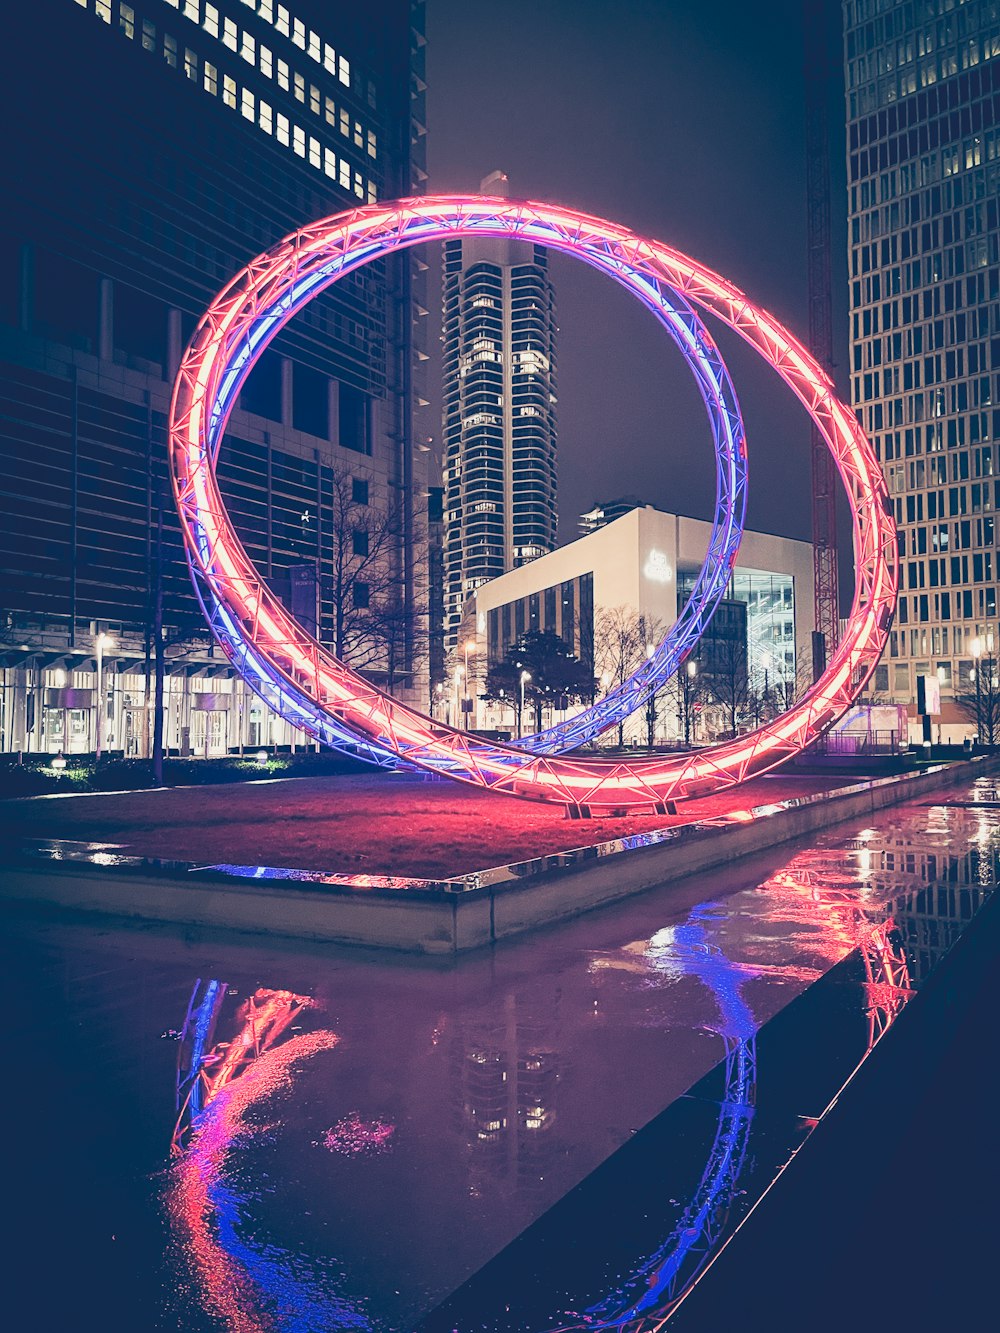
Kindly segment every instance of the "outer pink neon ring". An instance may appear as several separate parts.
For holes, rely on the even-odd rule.
[[[774,767],[807,746],[849,707],[874,669],[885,647],[896,599],[896,536],[888,493],[877,461],[850,410],[836,399],[831,382],[807,352],[775,320],[717,274],[671,248],[594,217],[538,203],[445,196],[371,205],[305,227],[250,264],[214,301],[200,323],[177,374],[170,417],[170,461],[178,512],[192,561],[240,631],[294,692],[307,697],[349,729],[419,766],[514,795],[588,807],[649,808],[734,784]],[[842,644],[826,671],[795,708],[753,733],[699,752],[623,762],[592,757],[535,756],[443,726],[379,691],[333,656],[296,623],[258,575],[232,527],[216,482],[209,438],[220,436],[232,404],[233,367],[242,356],[248,366],[300,307],[343,274],[395,248],[466,235],[488,235],[529,240],[673,287],[732,327],[768,361],[800,399],[830,447],[852,502],[857,578],[854,601]],[[250,338],[259,338],[251,358],[246,350]]]

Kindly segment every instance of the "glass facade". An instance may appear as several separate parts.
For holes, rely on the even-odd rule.
[[[381,0],[350,15],[311,0],[289,7],[260,0],[140,0],[136,4],[42,0],[13,9],[4,26],[10,69],[0,88],[4,122],[32,128],[4,139],[5,208],[0,219],[0,413],[6,455],[0,499],[0,669],[0,749],[58,750],[75,725],[79,749],[93,748],[93,705],[82,692],[96,689],[95,639],[106,630],[113,718],[103,730],[107,749],[129,749],[129,710],[146,700],[158,497],[165,494],[162,566],[169,669],[185,700],[168,728],[168,744],[182,748],[204,723],[188,717],[196,681],[206,698],[233,689],[224,663],[214,657],[191,587],[165,480],[165,427],[170,385],[184,346],[208,301],[248,260],[306,222],[378,197],[418,193],[423,187],[423,7],[420,0]],[[427,492],[426,464],[415,444],[425,266],[408,253],[365,267],[316,300],[269,346],[243,392],[220,456],[218,477],[241,537],[272,586],[323,638],[332,635],[336,511],[344,491],[361,514],[378,515],[395,496],[410,516]],[[423,560],[410,518],[397,555],[397,585],[413,608]],[[283,744],[293,738],[249,699],[240,710],[239,743],[255,728]],[[237,743],[236,709],[221,705],[203,730],[223,748]],[[52,689],[81,706],[48,701]]]
[[[1000,503],[997,450],[1000,420],[1000,7],[996,0],[849,0],[844,4],[848,133],[850,320],[853,405],[882,462],[899,526],[900,596],[886,664],[875,684],[899,703],[914,703],[918,675],[937,674],[947,696],[957,676],[966,680],[975,643],[998,633],[997,509]]]

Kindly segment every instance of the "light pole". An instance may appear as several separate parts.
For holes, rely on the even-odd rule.
[[[525,686],[532,678],[530,673],[526,670],[522,670],[519,677],[520,683],[520,706],[519,719],[520,723],[519,732],[520,737],[524,735],[524,720],[523,716],[525,704]]]
[[[454,686],[453,695],[455,707],[455,717],[454,726],[461,726],[461,685],[463,674],[463,667],[459,665],[455,667],[454,676]]]
[[[475,728],[475,699],[469,671],[469,660],[470,652],[475,653],[477,643],[473,640],[466,640],[464,647],[466,693],[470,700],[470,706],[466,720],[466,729]]]
[[[95,761],[101,758],[102,726],[105,707],[103,696],[103,652],[105,645],[113,648],[114,640],[102,630],[96,637],[96,684],[97,708],[95,720]]]
[[[977,636],[971,643],[971,652],[976,664],[973,671],[976,687],[976,744],[982,744],[982,703],[980,659],[982,651],[982,642]]]
[[[657,718],[656,697],[655,688],[650,688],[646,703],[646,717],[647,745],[652,748],[655,741],[655,726]],[[647,661],[651,660],[655,652],[655,645],[647,642],[646,647]]]
[[[694,687],[694,680],[698,669],[697,664],[694,660],[688,659],[683,680],[684,684],[684,719],[685,745],[691,745],[691,715]]]

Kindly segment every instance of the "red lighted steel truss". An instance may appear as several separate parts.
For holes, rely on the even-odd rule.
[[[171,408],[169,446],[174,493],[193,572],[209,603],[210,621],[230,659],[265,699],[281,698],[283,711],[321,741],[348,734],[376,752],[390,752],[410,764],[505,793],[583,808],[649,809],[739,783],[780,764],[812,742],[847,710],[873,671],[885,647],[896,600],[895,529],[887,490],[877,461],[850,409],[838,400],[828,377],[800,343],[728,281],[674,249],[597,218],[549,205],[469,196],[442,196],[371,205],[306,226],[252,262],[217,296],[200,323],[178,371]],[[219,443],[240,387],[267,343],[310,299],[347,273],[391,251],[420,243],[477,234],[532,241],[582,258],[638,294],[673,290],[733,328],[771,365],[802,402],[829,449],[850,497],[854,524],[856,587],[847,632],[824,673],[794,708],[754,732],[699,752],[623,760],[576,755],[533,754],[445,726],[382,692],[335,657],[296,622],[258,574],[233,529],[217,484],[214,467]]]

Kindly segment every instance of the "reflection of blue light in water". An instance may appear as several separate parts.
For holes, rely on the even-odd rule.
[[[360,1330],[370,1333],[374,1327],[365,1313],[348,1301],[325,1289],[323,1283],[324,1275],[310,1272],[304,1256],[272,1244],[251,1245],[241,1237],[239,1226],[241,1218],[246,1212],[248,1200],[229,1186],[218,1183],[209,1189],[208,1196],[214,1209],[216,1236],[219,1244],[273,1304],[275,1326],[282,1333],[335,1333],[339,1330]]]
[[[706,942],[704,922],[717,915],[716,904],[700,904],[687,923],[653,937],[646,955],[656,969],[696,977],[712,990],[719,1007],[721,1022],[717,1030],[727,1044],[725,1095],[721,1105],[715,1138],[698,1186],[673,1231],[632,1273],[620,1287],[584,1312],[583,1321],[586,1328],[613,1329],[652,1313],[660,1314],[681,1295],[713,1252],[715,1219],[728,1206],[744,1162],[753,1114],[752,1100],[755,1083],[755,1021],[739,990],[748,973]],[[692,1257],[693,1264],[680,1282],[683,1268]]]
[[[192,1039],[192,1049],[189,1076],[192,1081],[190,1099],[192,1122],[198,1117],[202,1110],[202,1082],[198,1076],[210,1033],[212,1029],[217,1010],[226,992],[227,984],[212,980],[207,983],[205,994],[195,1012],[195,1024]]]

